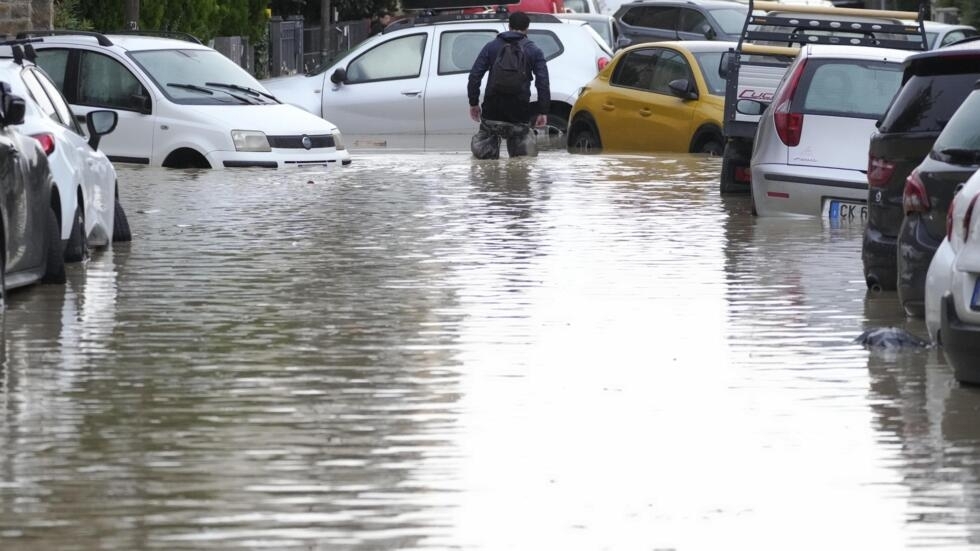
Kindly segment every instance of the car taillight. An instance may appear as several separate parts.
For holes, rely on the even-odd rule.
[[[907,178],[906,181],[903,194],[903,207],[906,214],[914,212],[926,212],[930,206],[925,187],[920,178],[917,170],[913,170]]]
[[[777,133],[780,139],[785,145],[793,147],[798,145],[801,137],[802,127],[804,118],[802,113],[795,113],[791,111],[792,100],[806,65],[805,58],[795,68],[785,85],[773,99],[774,109],[774,121]]]
[[[964,243],[968,240],[970,233],[970,227],[972,218],[972,214],[978,198],[980,198],[980,194],[973,197],[968,206],[964,214],[963,221],[963,230],[964,234],[963,237]]]
[[[867,176],[868,182],[870,187],[886,187],[891,178],[895,168],[895,164],[879,157],[869,156]]]
[[[41,145],[46,155],[49,156],[54,152],[55,148],[55,143],[53,134],[47,133],[43,133],[39,134],[33,135],[31,136],[38,141]]]

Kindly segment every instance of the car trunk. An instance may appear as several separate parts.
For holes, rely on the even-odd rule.
[[[922,217],[926,231],[934,239],[941,240],[945,237],[947,212],[954,196],[961,186],[977,169],[979,165],[955,165],[931,159],[920,166],[919,177],[925,189],[929,204],[929,209]]]
[[[871,200],[873,207],[869,209],[869,223],[887,236],[894,237],[898,235],[904,217],[903,196],[905,181],[911,171],[919,165],[929,152],[939,132],[904,133],[878,133],[871,137],[869,148],[869,156],[891,164],[893,168],[890,176],[883,187],[871,187],[871,193],[882,192],[880,201]]]
[[[804,114],[800,139],[797,146],[787,148],[787,164],[792,165],[845,169],[866,172],[868,159],[867,154],[870,137],[875,129],[875,121],[871,119],[809,114]]]

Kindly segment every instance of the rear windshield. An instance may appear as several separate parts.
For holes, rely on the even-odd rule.
[[[877,119],[884,113],[901,84],[902,68],[901,64],[876,61],[848,60],[811,60],[808,64],[794,99],[794,108],[808,114],[822,114]]]
[[[933,149],[938,152],[950,148],[959,148],[975,150],[980,150],[980,92],[974,92],[966,98],[937,139]]]
[[[925,75],[913,75],[901,89],[879,127],[880,132],[938,132],[942,129],[965,98],[969,94],[980,75],[976,73],[965,74]]]

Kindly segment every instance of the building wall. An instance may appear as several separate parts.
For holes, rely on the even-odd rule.
[[[51,29],[53,20],[53,0],[0,0],[0,33],[11,37],[19,32],[34,29]]]

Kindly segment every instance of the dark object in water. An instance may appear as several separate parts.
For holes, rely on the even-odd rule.
[[[853,341],[870,349],[889,349],[910,347],[915,348],[928,348],[930,343],[902,329],[890,327],[866,330]]]
[[[501,138],[506,141],[509,156],[513,157],[522,156],[537,156],[536,137],[527,124],[516,124],[491,120],[482,120],[478,131],[471,140],[471,151],[476,159],[499,159]]]

